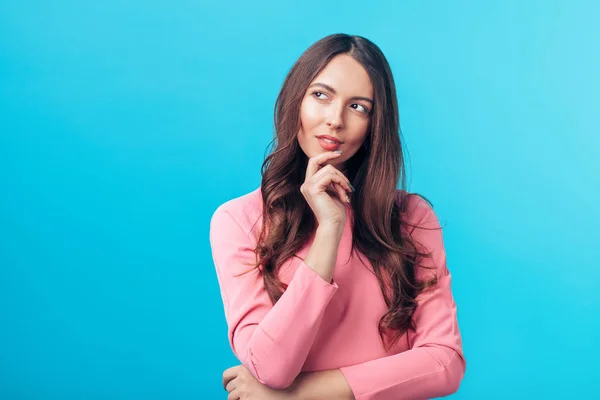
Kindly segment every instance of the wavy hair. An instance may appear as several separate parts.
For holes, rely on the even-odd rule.
[[[432,254],[419,251],[406,226],[416,227],[404,219],[409,195],[417,195],[432,205],[424,196],[396,189],[399,181],[403,190],[406,186],[405,166],[400,136],[399,115],[394,81],[389,64],[380,49],[365,37],[334,33],[314,43],[300,57],[288,72],[276,101],[274,119],[275,133],[269,154],[263,162],[261,188],[263,204],[262,227],[256,247],[257,267],[261,267],[265,287],[274,305],[288,287],[277,277],[281,265],[303,247],[315,232],[317,224],[316,217],[299,191],[304,181],[308,158],[299,146],[297,135],[300,129],[300,106],[309,84],[334,56],[347,53],[364,67],[370,78],[374,91],[374,104],[364,145],[347,162],[347,176],[356,189],[351,199],[353,212],[352,223],[352,252],[360,251],[369,261],[377,278],[388,309],[379,321],[378,330],[384,347],[389,350],[408,329],[416,329],[412,318],[417,306],[416,296],[427,288],[437,283],[437,276],[428,281],[417,281],[415,273],[420,261]]]

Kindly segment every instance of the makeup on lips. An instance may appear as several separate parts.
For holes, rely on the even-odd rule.
[[[316,137],[319,143],[322,148],[328,151],[334,151],[343,143],[338,140],[330,136],[326,135],[321,135]]]

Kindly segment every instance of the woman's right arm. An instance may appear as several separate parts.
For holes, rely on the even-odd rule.
[[[289,387],[300,372],[319,328],[325,309],[338,287],[332,279],[337,252],[343,227],[335,224],[324,224],[319,226],[313,243],[305,259],[301,261],[286,290],[276,304],[272,304],[265,289],[261,273],[256,268],[245,274],[239,275],[253,267],[243,264],[257,260],[253,251],[257,241],[247,228],[240,225],[239,221],[243,221],[242,215],[236,215],[237,208],[220,206],[213,215],[210,226],[210,240],[227,322],[229,342],[235,355],[260,382],[274,389],[283,389]]]
[[[315,234],[315,238],[311,246],[304,259],[304,262],[320,276],[325,282],[332,282],[334,269],[339,245],[343,231],[343,226],[332,224],[330,225],[322,225],[318,227]]]

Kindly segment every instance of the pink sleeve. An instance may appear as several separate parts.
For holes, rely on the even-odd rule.
[[[441,230],[430,230],[441,227],[430,205],[419,199],[421,203],[417,208],[418,215],[422,215],[421,221],[418,225],[429,229],[415,229],[413,236],[426,250],[433,252],[433,258],[423,261],[424,265],[430,266],[435,265],[436,269],[419,269],[419,279],[434,272],[438,274],[438,283],[434,290],[430,288],[417,297],[418,305],[413,316],[416,324],[416,331],[408,331],[409,350],[401,353],[355,365],[341,368],[342,372],[351,388],[356,400],[392,400],[425,399],[445,396],[457,391],[466,369],[466,364],[462,348],[462,342],[457,319],[457,311],[451,290],[451,275],[446,266],[446,258]]]
[[[317,333],[325,309],[338,287],[335,282],[329,283],[302,261],[285,291],[275,305],[272,304],[264,287],[262,276],[257,269],[240,276],[234,276],[253,268],[243,263],[255,261],[254,247],[257,241],[241,227],[231,213],[221,207],[212,216],[210,228],[210,241],[226,317],[229,341],[233,352],[244,366],[262,383],[274,389],[282,389],[290,386],[300,372]]]

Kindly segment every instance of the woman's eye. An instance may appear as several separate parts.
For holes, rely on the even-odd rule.
[[[354,106],[352,107],[357,106],[362,108],[362,111],[360,112],[366,113],[370,112],[369,111],[366,107],[360,104],[355,103],[355,104],[351,105]]]
[[[360,104],[356,103],[355,103],[351,105],[352,108],[356,109],[358,109],[354,107],[360,107],[358,110],[363,113],[368,114],[369,110],[364,106]],[[315,91],[310,94],[319,99],[326,99],[328,96],[324,93],[319,91]]]

